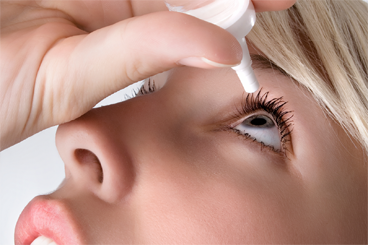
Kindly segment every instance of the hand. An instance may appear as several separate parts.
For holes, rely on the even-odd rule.
[[[252,0],[254,6],[256,11],[258,12],[283,10],[288,8],[295,4],[296,0]],[[215,0],[198,0],[194,1],[186,0],[165,0],[165,3],[166,2],[172,6],[182,6],[186,9],[193,9],[198,8],[214,1]]]
[[[170,12],[156,12],[167,9],[163,1],[142,1],[138,0],[122,1],[97,0],[93,1],[80,0],[68,1],[38,1],[34,0],[14,1],[2,0],[1,5],[1,40],[0,123],[0,151],[46,128],[72,120],[84,114],[105,97],[139,80],[183,64],[201,67],[212,68],[200,60],[184,58],[195,57],[203,57],[218,63],[232,65],[239,63],[242,56],[242,51],[235,38],[220,28],[189,16]],[[296,0],[281,0],[277,1],[253,0],[257,11],[284,9],[291,6]],[[202,38],[192,39],[199,36]]]

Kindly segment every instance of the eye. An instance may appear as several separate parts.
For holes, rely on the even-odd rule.
[[[253,139],[265,145],[273,148],[278,151],[282,150],[281,149],[281,139],[279,133],[279,129],[277,125],[271,117],[262,113],[254,115],[249,116],[245,119],[238,125],[233,128],[240,133]]]
[[[261,88],[257,94],[248,94],[246,98],[242,100],[241,107],[236,107],[237,112],[234,114],[233,119],[235,119],[232,124],[225,127],[236,133],[244,138],[248,140],[252,140],[262,146],[265,146],[271,150],[284,156],[289,152],[291,139],[293,111],[286,110],[285,106],[288,102],[283,101],[283,97],[268,99],[269,92],[263,93]]]

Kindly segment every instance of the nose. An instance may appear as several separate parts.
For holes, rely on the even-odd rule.
[[[112,203],[122,199],[128,195],[134,185],[136,169],[132,161],[132,155],[129,148],[134,145],[134,137],[135,133],[132,130],[144,130],[137,125],[138,119],[134,118],[136,109],[129,105],[128,101],[118,104],[94,109],[81,117],[68,123],[59,126],[56,135],[56,144],[60,155],[65,164],[66,181],[71,181],[78,187],[82,186],[84,190],[88,190],[92,192],[97,196],[107,202]],[[135,123],[135,129],[132,125]]]

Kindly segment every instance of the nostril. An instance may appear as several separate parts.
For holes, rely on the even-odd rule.
[[[76,149],[74,153],[76,158],[79,164],[86,165],[92,169],[96,172],[97,179],[99,183],[102,183],[103,181],[103,170],[100,162],[98,158],[95,154],[88,150],[84,149]]]

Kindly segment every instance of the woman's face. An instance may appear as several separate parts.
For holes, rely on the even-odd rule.
[[[208,70],[183,67],[172,70],[166,80],[154,78],[156,91],[113,105],[95,109],[78,119],[59,127],[56,140],[59,152],[65,164],[66,177],[59,189],[50,195],[36,198],[24,213],[40,212],[48,226],[38,233],[51,236],[60,242],[75,241],[87,244],[220,244],[261,243],[363,243],[367,242],[367,170],[363,151],[359,144],[351,140],[344,130],[324,113],[310,94],[291,79],[255,60],[253,64],[262,90],[248,99],[233,69]]]

